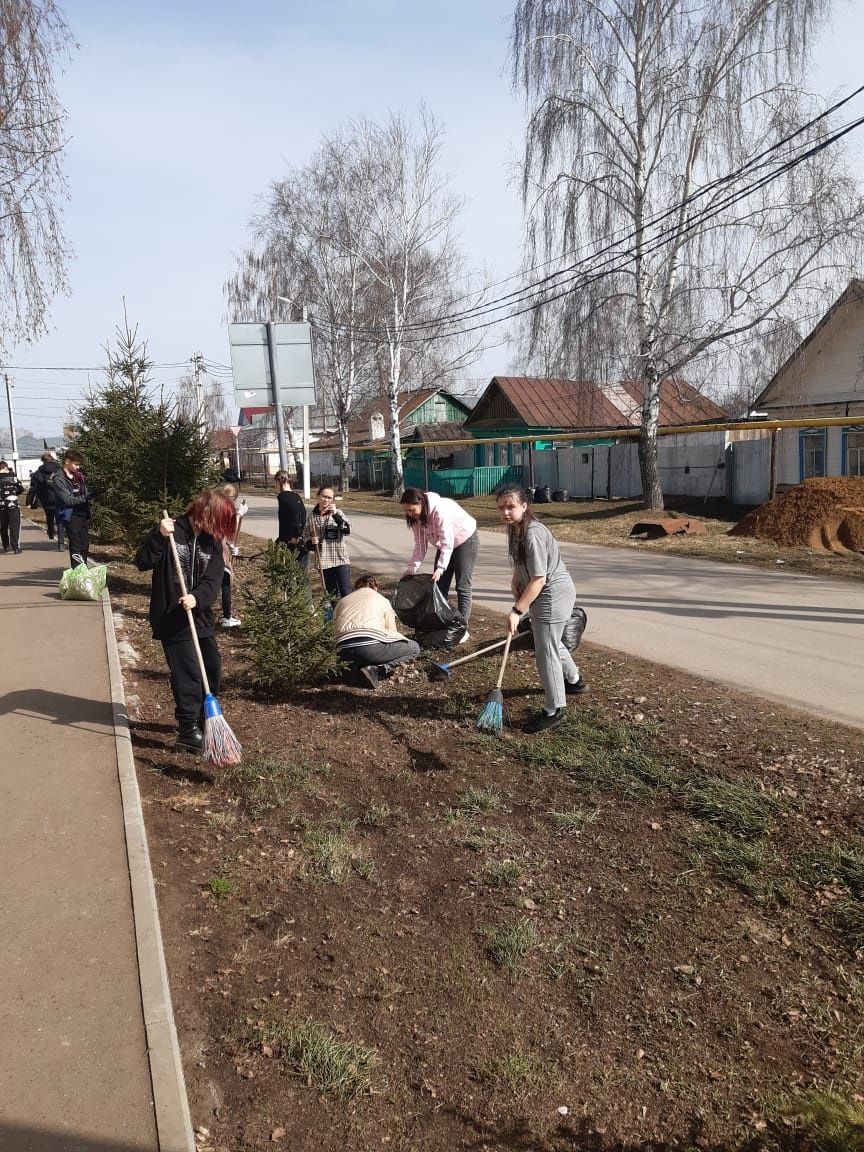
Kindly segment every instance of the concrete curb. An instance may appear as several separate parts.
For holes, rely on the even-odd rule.
[[[195,1152],[195,1144],[171,999],[139,789],[136,774],[118,650],[109,594],[106,588],[102,601],[118,768],[131,887],[140,984],[159,1148],[159,1152]]]

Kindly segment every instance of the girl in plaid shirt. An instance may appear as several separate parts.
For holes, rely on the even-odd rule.
[[[350,561],[346,539],[350,532],[350,523],[335,506],[335,495],[332,487],[325,486],[317,489],[318,502],[308,518],[304,530],[304,540],[317,549],[326,590],[333,596],[345,597],[351,592]]]

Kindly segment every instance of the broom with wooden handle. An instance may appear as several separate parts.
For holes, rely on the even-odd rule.
[[[201,759],[218,766],[228,766],[241,763],[242,747],[224,717],[218,699],[212,694],[195,625],[193,611],[186,607],[187,617],[204,689],[204,740]],[[177,579],[183,598],[188,595],[181,564],[172,530],[168,537]],[[163,510],[163,519],[168,519],[167,512]]]
[[[496,685],[475,724],[478,730],[496,733],[500,732],[503,726],[503,694],[501,688],[511,645],[512,636],[508,633],[505,643],[503,656]]]

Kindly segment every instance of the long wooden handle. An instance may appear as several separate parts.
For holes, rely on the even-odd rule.
[[[316,533],[313,537],[318,569],[323,592],[325,597],[329,594],[326,585],[323,575],[323,570],[321,562],[321,557],[319,543]]]
[[[186,613],[198,662],[205,694],[211,696],[209,682],[194,621],[194,616],[192,610],[187,608]],[[181,591],[181,595],[185,597],[188,593],[172,530],[168,537],[176,574]],[[167,511],[163,510],[163,520],[168,518]]]
[[[448,663],[447,667],[452,668],[458,665],[472,660],[502,647],[508,643],[506,639],[494,643],[478,650],[468,655]]]
[[[509,633],[505,641],[505,646],[500,669],[496,685],[496,689],[500,690],[502,685],[505,670],[509,654],[512,637]]]

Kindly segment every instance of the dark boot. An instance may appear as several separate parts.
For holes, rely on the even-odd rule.
[[[182,751],[199,752],[203,749],[204,737],[203,732],[197,723],[193,722],[194,723],[181,725],[175,743],[175,751]]]

